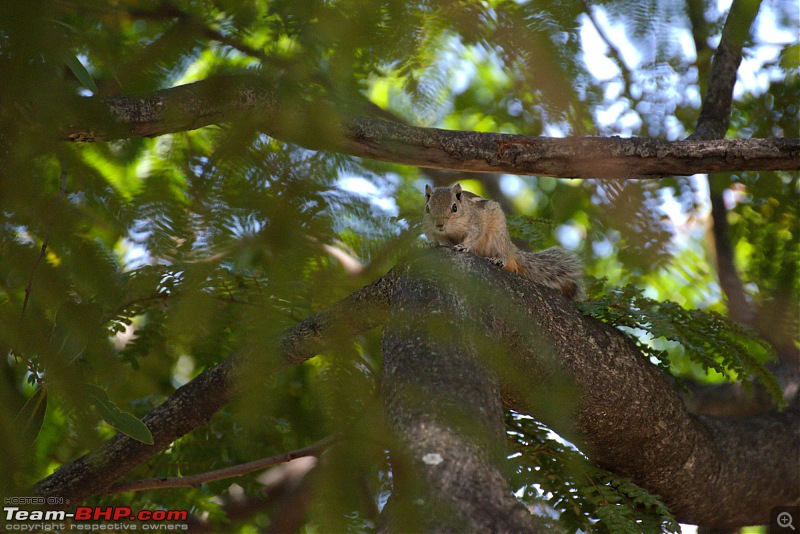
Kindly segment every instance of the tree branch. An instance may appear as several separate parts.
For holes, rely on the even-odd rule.
[[[143,420],[153,435],[154,445],[147,445],[120,433],[94,451],[60,468],[51,475],[36,484],[34,491],[41,496],[58,496],[75,503],[88,497],[105,493],[110,486],[152,456],[166,449],[172,442],[194,429],[203,425],[237,393],[247,381],[240,377],[238,371],[257,356],[238,353],[203,373],[177,390],[163,403],[148,414]],[[320,352],[339,336],[353,336],[371,330],[382,322],[388,312],[388,306],[393,280],[386,276],[361,289],[324,311],[309,317],[285,331],[277,342],[276,352],[282,357],[283,365],[300,363]]]
[[[392,450],[392,465],[397,466],[392,497],[383,516],[390,532],[422,531],[435,532],[533,532],[532,517],[515,497],[498,467],[505,453],[504,423],[498,383],[479,357],[470,334],[474,329],[471,315],[474,311],[463,305],[455,288],[464,279],[447,275],[438,268],[448,266],[420,263],[401,267],[402,274],[397,283],[388,322],[384,329],[382,348],[383,358],[381,388],[389,422],[400,445]]]
[[[88,98],[79,103],[84,109],[79,115],[90,122],[63,128],[62,137],[74,141],[97,141],[144,136],[156,136],[225,122],[238,121],[249,124],[277,138],[314,149],[325,149],[377,160],[423,167],[464,171],[542,175],[575,178],[656,178],[666,175],[689,175],[699,173],[750,170],[800,169],[800,139],[763,139],[708,141],[669,141],[635,138],[554,138],[422,128],[366,117],[343,117],[335,107],[317,103],[305,106],[282,103],[279,95],[268,87],[271,82],[256,76],[239,75],[218,77],[159,91],[140,97],[115,96],[106,99]]]
[[[194,475],[170,477],[162,477],[120,482],[114,484],[103,493],[107,495],[131,492],[182,487],[197,487],[205,483],[220,480],[241,476],[302,457],[311,456],[317,456],[334,442],[334,438],[329,437],[310,446],[246,463]]]
[[[734,0],[729,11],[722,33],[720,43],[714,55],[706,94],[703,101],[697,127],[689,139],[723,139],[729,126],[734,87],[738,69],[742,59],[742,49],[759,10],[761,0]]]
[[[236,525],[260,513],[266,513],[270,521],[270,526],[265,532],[270,533],[297,532],[301,527],[312,498],[313,474],[318,464],[317,457],[306,456],[272,468],[256,478],[262,485],[256,495],[236,494],[227,493],[220,496],[220,509],[226,520],[224,527],[232,531]],[[206,517],[190,516],[187,522],[190,531],[196,534],[220,532],[221,525],[210,522]]]
[[[759,383],[750,382],[748,389],[743,382],[714,384],[700,383],[690,380],[684,380],[683,384],[690,392],[681,394],[688,410],[694,414],[734,417],[754,415],[766,412],[773,408],[773,399],[767,390]],[[783,392],[783,400],[789,405],[795,405],[800,407],[800,368],[795,364],[780,362],[776,364],[769,362],[766,366],[775,376]]]
[[[729,125],[733,93],[738,68],[741,62],[743,45],[759,9],[760,1],[734,0],[728,14],[719,45],[714,56],[706,92],[696,130],[688,139],[720,139],[724,137]],[[728,299],[729,313],[734,320],[754,326],[755,314],[745,296],[742,284],[735,267],[727,219],[727,214],[722,195],[722,190],[709,175],[712,226],[720,287]],[[690,15],[693,27],[693,33],[699,62],[705,51],[707,31],[699,6],[690,4]]]
[[[755,327],[755,313],[746,298],[743,286],[735,266],[727,217],[727,212],[722,194],[713,184],[709,183],[710,191],[712,230],[713,234],[718,276],[721,289],[728,301],[728,312],[733,319],[744,324]]]
[[[601,39],[609,49],[609,53],[611,58],[620,70],[622,78],[624,83],[626,94],[632,95],[631,88],[633,84],[633,76],[623,57],[622,53],[596,18],[593,8],[587,0],[582,0],[584,11],[595,30]]]
[[[473,275],[454,295],[445,291],[443,298],[434,293],[425,293],[431,308],[451,311],[454,302],[467,306],[481,323],[492,350],[484,351],[498,373],[505,403],[516,410],[531,413],[574,442],[596,463],[618,474],[631,477],[636,483],[661,496],[681,522],[724,528],[768,523],[770,509],[777,504],[800,503],[800,472],[796,467],[800,451],[800,408],[793,406],[783,412],[738,418],[695,416],[688,412],[674,386],[640,352],[630,340],[614,328],[581,315],[568,301],[511,273],[494,268],[487,262],[474,256],[438,250],[434,253],[445,257],[435,273],[447,272],[448,280]],[[551,399],[565,399],[565,389],[558,384],[571,384],[575,389],[574,404],[566,408]],[[439,274],[438,287],[445,285]]]
[[[472,255],[437,249],[412,262],[413,272],[404,267],[285,332],[279,343],[286,362],[299,362],[315,354],[333,338],[361,333],[385,321],[391,302],[392,316],[384,332],[384,393],[390,420],[411,458],[395,467],[399,478],[422,476],[457,524],[483,525],[486,518],[506,514],[500,523],[521,531],[529,520],[517,506],[494,461],[503,451],[502,416],[494,396],[499,389],[507,406],[534,415],[577,444],[599,465],[631,479],[664,499],[680,521],[722,528],[766,523],[771,506],[800,502],[800,476],[795,463],[800,454],[800,408],[737,419],[690,415],[668,379],[618,330],[579,314],[572,304],[558,295]],[[174,439],[205,422],[236,391],[234,370],[245,358],[239,354],[197,377],[145,418],[157,444],[148,446],[119,435],[95,452],[59,470],[36,486],[39,494],[79,500],[100,493],[147,458],[163,449]],[[480,508],[469,509],[476,491],[494,497]],[[430,268],[419,268],[430,258],[437,260]],[[497,370],[497,379],[485,371]]]
[[[787,383],[786,391],[796,391],[800,372],[800,350],[795,344],[792,335],[786,335],[774,326],[780,320],[784,307],[793,305],[786,303],[777,303],[769,310],[761,310],[757,313],[746,299],[743,285],[735,267],[726,211],[722,195],[723,190],[713,176],[709,176],[712,227],[720,287],[728,301],[729,313],[733,319],[753,327],[776,348],[781,364],[777,369],[784,375],[780,378]],[[696,130],[688,139],[721,139],[726,133],[729,125],[734,86],[738,69],[742,58],[742,50],[760,6],[760,0],[734,0],[729,11],[718,48],[715,52],[708,84]],[[698,57],[703,55],[707,33],[706,25],[700,14],[700,6],[690,1],[690,14]],[[763,315],[770,316],[766,320]]]

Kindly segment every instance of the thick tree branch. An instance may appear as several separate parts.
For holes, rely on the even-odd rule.
[[[270,87],[271,82],[259,77],[242,75],[215,78],[159,91],[142,97],[117,96],[105,99],[84,99],[81,115],[86,123],[63,128],[62,137],[75,141],[95,141],[144,136],[155,136],[234,121],[247,123],[277,138],[311,148],[337,151],[361,157],[408,165],[464,171],[542,175],[575,178],[657,178],[662,176],[745,170],[800,169],[800,139],[765,139],[673,142],[636,138],[573,138],[561,139],[490,133],[455,131],[417,127],[366,117],[343,117],[338,110],[324,104],[304,105],[286,103]]]
[[[109,487],[150,457],[164,450],[175,440],[194,429],[203,425],[236,394],[247,381],[238,376],[238,371],[256,356],[249,356],[239,353],[204,372],[172,394],[166,401],[147,415],[143,420],[153,435],[154,445],[147,445],[122,434],[117,435],[98,449],[61,468],[35,486],[35,491],[42,496],[59,496],[76,503],[90,496],[106,493]],[[370,330],[382,323],[388,311],[389,296],[393,282],[387,275],[356,292],[324,311],[310,317],[285,331],[278,341],[276,350],[285,365],[302,362],[320,352],[330,343],[341,336],[351,337]]]
[[[465,306],[455,288],[460,279],[444,275],[436,266],[424,265],[432,270],[407,269],[397,282],[390,315],[383,336],[382,394],[390,424],[401,446],[393,452],[392,464],[404,466],[396,470],[393,495],[383,517],[391,532],[421,531],[432,532],[533,532],[532,517],[517,500],[498,469],[498,464],[504,456],[504,424],[498,384],[478,356],[471,334],[475,330],[470,308]]]
[[[676,390],[659,370],[646,360],[629,339],[612,327],[580,315],[571,304],[513,274],[493,268],[489,263],[473,256],[436,251],[449,257],[439,270],[452,279],[471,272],[474,276],[457,293],[457,297],[428,294],[433,309],[450,310],[454,300],[468,303],[472,313],[480,317],[492,342],[491,363],[499,370],[505,402],[511,407],[538,416],[562,434],[572,437],[595,462],[616,473],[627,476],[662,497],[681,522],[724,528],[768,523],[770,509],[777,504],[800,503],[800,471],[796,470],[800,451],[800,410],[793,406],[784,412],[739,418],[695,416],[688,412]],[[576,402],[567,414],[551,412],[546,408],[565,393],[557,384],[566,381],[576,387]],[[414,349],[406,343],[406,352]]]

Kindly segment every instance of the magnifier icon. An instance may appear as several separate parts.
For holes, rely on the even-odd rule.
[[[796,530],[793,524],[793,519],[792,515],[788,512],[781,512],[777,517],[777,523],[780,527],[785,528],[790,528],[794,531]]]

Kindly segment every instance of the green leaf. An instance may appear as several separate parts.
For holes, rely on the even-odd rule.
[[[652,339],[661,339],[679,344],[684,348],[689,359],[700,365],[706,373],[711,368],[730,381],[739,380],[746,387],[750,384],[745,379],[752,377],[759,381],[770,394],[778,407],[783,407],[782,391],[773,374],[765,367],[764,362],[776,356],[774,348],[753,330],[712,311],[686,309],[671,301],[658,301],[644,297],[642,289],[628,285],[595,295],[590,301],[577,304],[583,312],[620,329],[633,339],[646,356],[658,358],[661,369],[670,372],[669,354],[665,351],[659,351],[641,340],[637,330],[648,333]]]
[[[45,388],[39,387],[25,404],[15,418],[17,425],[22,427],[23,434],[29,443],[33,443],[39,435],[44,421],[47,405],[47,393]]]
[[[139,419],[132,414],[121,410],[110,400],[105,390],[92,384],[83,384],[97,412],[104,421],[116,429],[132,438],[147,444],[153,444],[154,442],[152,435],[146,425]]]
[[[787,71],[791,72],[791,71],[800,67],[800,44],[795,44],[788,46],[781,52],[780,61],[780,66]]]
[[[538,218],[518,216],[507,216],[507,223],[509,231],[512,237],[516,237],[525,241],[535,249],[544,248],[546,245],[546,235],[550,232],[552,225],[552,221],[548,221],[544,219]]]
[[[82,63],[76,56],[70,55],[65,58],[65,62],[67,66],[84,87],[94,93],[98,93],[98,89],[91,75]]]
[[[680,528],[672,513],[657,495],[653,495],[630,480],[593,465],[581,452],[565,443],[554,440],[550,429],[528,416],[506,412],[507,437],[510,441],[510,450],[515,453],[510,459],[514,465],[512,483],[517,490],[521,487],[532,488],[521,496],[526,505],[536,506],[543,499],[549,506],[561,512],[557,522],[563,531],[570,532],[581,530],[587,532],[678,532]]]

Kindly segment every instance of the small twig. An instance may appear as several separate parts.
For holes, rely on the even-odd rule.
[[[201,18],[183,10],[169,2],[164,2],[151,9],[123,8],[130,16],[144,20],[163,21],[167,19],[175,19],[191,26],[201,35],[207,39],[218,42],[253,58],[257,59],[265,66],[271,66],[283,69],[287,69],[292,66],[291,62],[269,56],[264,51],[249,45],[206,24]]]
[[[45,256],[49,241],[50,235],[50,231],[52,224],[52,220],[48,223],[48,227],[38,256],[30,273],[25,290],[25,296],[23,302],[21,314],[21,318],[23,318],[26,310],[32,288],[33,279],[36,271],[43,257]],[[61,187],[56,202],[56,207],[58,206],[66,191],[66,172],[62,165],[61,178]]]
[[[359,259],[349,253],[342,248],[333,245],[323,244],[322,248],[329,256],[338,261],[344,270],[349,275],[354,276],[363,275],[366,266],[359,261]]]
[[[631,90],[632,82],[632,74],[625,61],[619,48],[614,44],[612,40],[595,16],[591,5],[585,0],[583,2],[585,12],[600,37],[609,48],[611,56],[620,69],[626,88],[626,93],[632,96]]]
[[[25,290],[25,294],[19,318],[24,319],[25,314],[32,290],[34,277],[41,261],[45,257],[49,241],[53,221],[52,219],[47,223],[47,228],[40,251],[29,274]],[[54,206],[58,206],[66,192],[66,187],[67,173],[62,162],[60,178],[61,180],[61,186]],[[27,367],[37,384],[41,385],[41,378],[34,366],[32,361],[28,358],[24,358]],[[18,354],[14,353],[15,362],[19,363],[20,359]]]
[[[209,482],[237,477],[275,465],[288,462],[301,457],[310,456],[317,456],[334,442],[336,437],[330,436],[310,446],[285,453],[260,459],[247,463],[189,476],[163,477],[128,481],[115,483],[101,494],[108,495],[130,492],[181,487],[196,487]]]

